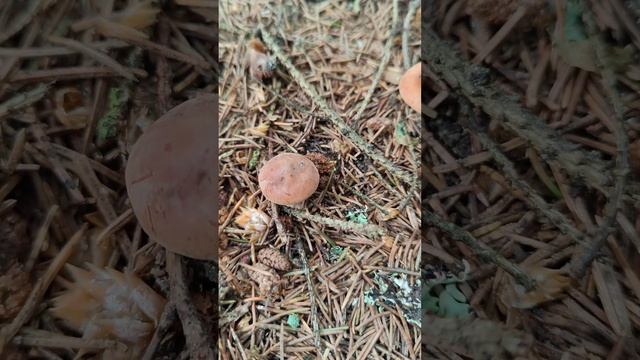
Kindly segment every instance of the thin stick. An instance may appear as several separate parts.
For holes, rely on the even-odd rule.
[[[391,49],[394,44],[395,36],[397,32],[398,12],[397,0],[394,0],[393,13],[393,22],[385,45],[383,49],[383,55],[376,74],[373,81],[366,94],[364,99],[352,120],[353,124],[357,127],[360,121],[361,116],[369,104],[378,85],[390,60],[392,52]]]
[[[156,327],[153,335],[148,345],[142,358],[142,360],[150,360],[152,359],[159,344],[162,339],[162,337],[168,330],[171,327],[175,320],[176,313],[174,304],[168,301],[164,309],[157,326]]]
[[[48,234],[50,226],[58,212],[59,206],[54,204],[50,207],[40,228],[36,236],[32,246],[31,252],[25,264],[25,272],[30,273],[36,261]]]
[[[10,77],[9,82],[13,83],[26,82],[37,82],[61,80],[72,80],[101,77],[116,77],[121,76],[108,67],[86,67],[81,66],[77,67],[71,67],[29,71],[17,71]],[[138,77],[147,77],[147,72],[141,69],[131,68],[130,71]]]
[[[311,214],[306,212],[290,208],[283,207],[284,211],[289,214],[299,218],[341,229],[341,230],[354,232],[363,234],[367,236],[377,237],[386,234],[386,230],[376,225],[370,224],[361,224],[353,222],[334,219]]]
[[[137,81],[137,79],[131,71],[106,54],[92,48],[76,40],[64,38],[56,36],[49,36],[48,41],[54,44],[62,45],[75,50],[91,58],[104,65],[128,80]]]
[[[404,21],[402,33],[402,43],[403,59],[403,63],[405,71],[409,69],[411,66],[412,59],[409,52],[409,32],[411,29],[411,22],[417,10],[421,3],[421,0],[413,0],[410,4],[406,15]]]
[[[7,173],[12,174],[15,170],[18,163],[21,159],[23,154],[26,140],[26,129],[22,128],[15,136],[14,144],[7,160],[4,165],[4,169]]]
[[[531,143],[539,152],[543,158],[557,163],[571,176],[578,179],[583,179],[588,184],[606,194],[613,184],[613,178],[608,175],[609,165],[599,157],[584,151],[574,144],[569,143],[537,116],[525,109],[501,91],[496,85],[492,84],[484,68],[466,62],[452,50],[453,47],[442,40],[427,26],[423,26],[423,47],[422,51],[428,66],[440,74],[442,78],[462,95],[468,98],[470,102],[479,107],[494,119]]]
[[[9,113],[10,112],[18,110],[31,105],[35,103],[41,99],[50,91],[51,83],[47,83],[45,84],[40,84],[26,92],[17,94],[17,95],[0,104],[0,118]]]
[[[590,11],[585,11],[588,30],[596,51],[596,62],[602,76],[604,87],[613,106],[615,113],[614,129],[617,146],[616,167],[613,172],[615,177],[614,186],[609,192],[608,201],[604,210],[605,218],[595,235],[595,241],[585,246],[578,252],[579,256],[573,259],[570,268],[573,275],[577,278],[581,278],[606,242],[608,237],[613,231],[618,210],[621,204],[629,172],[629,142],[625,128],[624,114],[625,110],[620,94],[616,88],[617,84],[616,75],[612,69],[609,57],[609,52],[601,35],[597,33],[597,26]],[[586,9],[586,5],[582,1],[582,7]]]
[[[171,286],[171,301],[175,306],[183,327],[183,331],[185,335],[187,346],[191,359],[214,359],[214,350],[212,346],[211,337],[208,330],[199,317],[198,312],[191,300],[187,284],[186,285],[183,271],[182,258],[178,255],[172,252],[166,251],[166,265],[169,275]]]
[[[509,160],[490,137],[481,129],[476,125],[478,121],[472,113],[469,121],[464,121],[466,126],[473,131],[483,145],[502,169],[505,175],[513,187],[522,192],[528,203],[546,217],[559,229],[564,233],[568,235],[576,242],[582,244],[586,243],[586,239],[584,234],[571,225],[571,221],[562,213],[549,204],[534,188],[521,178],[516,169],[514,164]]]
[[[312,324],[314,339],[314,345],[316,346],[318,355],[322,353],[322,350],[320,340],[319,326],[317,317],[317,312],[316,295],[315,290],[311,276],[307,258],[304,250],[304,246],[302,242],[301,237],[297,237],[296,242],[302,263],[305,276],[307,284],[308,292],[310,300],[310,320]]]
[[[14,345],[51,348],[67,349],[71,348],[75,349],[94,350],[101,350],[110,348],[114,348],[118,346],[118,342],[114,340],[102,339],[88,339],[62,335],[47,331],[39,330],[32,333],[21,334],[15,337],[12,341]]]
[[[480,63],[502,42],[524,16],[527,11],[524,6],[520,6],[511,16],[507,21],[489,41],[476,56],[473,60],[474,63]]]

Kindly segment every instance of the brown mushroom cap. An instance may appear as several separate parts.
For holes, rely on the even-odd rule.
[[[399,91],[401,96],[405,103],[418,113],[421,113],[421,63],[418,63],[410,68],[401,78],[399,84]]]
[[[318,187],[320,177],[317,169],[312,161],[301,155],[292,153],[282,153],[269,160],[261,169],[258,176],[259,186],[262,192],[267,199],[279,205],[295,205],[301,203],[312,195]]]
[[[135,214],[144,230],[151,238],[171,251],[192,258],[207,260],[215,259],[217,255],[216,233],[217,213],[214,205],[217,198],[217,185],[215,179],[217,126],[215,115],[218,108],[216,95],[206,95],[185,102],[172,109],[151,125],[148,129],[138,140],[131,152],[126,169],[125,177],[128,194]]]

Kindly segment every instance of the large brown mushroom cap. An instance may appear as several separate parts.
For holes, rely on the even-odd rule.
[[[421,63],[418,63],[410,68],[400,79],[399,90],[401,96],[405,103],[418,113],[421,113]]]
[[[292,153],[282,153],[269,160],[261,169],[258,176],[259,186],[264,196],[269,200],[280,205],[295,205],[301,203],[312,195],[318,187],[320,177],[318,171],[313,162],[301,155]]]
[[[207,260],[214,259],[217,255],[216,233],[217,215],[214,204],[217,199],[217,187],[214,171],[216,164],[216,146],[217,126],[215,115],[218,107],[216,95],[206,95],[185,102],[169,111],[149,127],[133,147],[127,165],[125,177],[127,189],[134,212],[144,230],[151,238],[171,251],[192,258]]]

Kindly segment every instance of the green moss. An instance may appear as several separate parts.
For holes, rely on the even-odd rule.
[[[123,87],[110,88],[108,99],[108,112],[97,122],[97,136],[99,141],[103,141],[116,137],[118,132],[118,123],[122,116],[122,114],[129,99],[129,92]]]

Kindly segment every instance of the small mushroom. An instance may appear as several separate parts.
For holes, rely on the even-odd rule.
[[[133,147],[128,162],[125,175],[127,189],[134,212],[144,230],[151,238],[171,251],[191,258],[207,260],[215,259],[217,253],[216,237],[217,213],[213,205],[217,199],[217,185],[215,181],[214,168],[217,164],[215,139],[217,135],[217,123],[214,118],[218,108],[216,95],[206,95],[185,102],[169,111],[150,126]]]
[[[421,114],[421,63],[418,63],[410,68],[401,78],[399,84],[399,92],[404,102],[417,112]]]
[[[276,67],[276,63],[268,54],[265,46],[259,39],[252,39],[249,43],[247,49],[247,60],[250,72],[252,76],[259,80],[271,77]]]
[[[269,200],[277,204],[298,207],[315,192],[319,184],[319,173],[313,162],[304,156],[298,154],[288,153],[282,153],[269,160],[261,169],[258,176],[259,186],[264,196]]]

